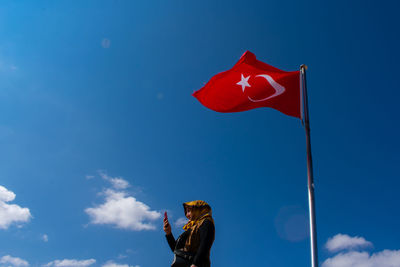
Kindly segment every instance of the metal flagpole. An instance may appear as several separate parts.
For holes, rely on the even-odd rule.
[[[313,170],[311,149],[310,130],[309,118],[308,101],[307,89],[306,78],[306,73],[307,65],[301,65],[300,67],[301,81],[302,95],[303,113],[303,117],[302,117],[306,135],[307,155],[308,184],[309,211],[310,230],[311,252],[311,257],[312,267],[318,267],[318,259],[317,242],[316,223],[315,208],[314,187]]]

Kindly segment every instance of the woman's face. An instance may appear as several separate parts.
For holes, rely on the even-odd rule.
[[[191,207],[187,207],[186,210],[186,215],[185,213],[186,217],[190,220],[192,220],[193,214],[192,215],[193,208]]]

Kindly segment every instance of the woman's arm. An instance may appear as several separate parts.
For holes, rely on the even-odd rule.
[[[172,233],[168,234],[166,234],[166,238],[169,246],[170,246],[171,250],[174,251],[176,246],[176,241]]]
[[[200,239],[200,244],[197,252],[194,258],[192,267],[195,266],[200,266],[203,259],[207,257],[212,245],[214,240],[215,230],[214,224],[210,221],[209,220],[205,220],[202,224],[199,229]]]
[[[172,234],[171,227],[169,223],[168,218],[164,218],[164,220],[163,229],[166,234],[166,238],[169,245],[172,251],[174,251],[176,246],[176,241]]]

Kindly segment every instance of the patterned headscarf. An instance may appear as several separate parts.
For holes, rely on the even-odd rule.
[[[194,200],[196,201],[187,202],[183,204],[185,214],[188,207],[192,207],[192,219],[182,227],[185,231],[190,229],[190,233],[186,241],[184,249],[185,251],[196,252],[198,248],[200,242],[198,232],[199,228],[206,219],[214,223],[214,221],[212,217],[212,213],[211,208],[205,201],[199,200]]]

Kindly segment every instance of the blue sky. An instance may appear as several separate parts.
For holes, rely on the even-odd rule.
[[[305,136],[299,120],[266,108],[232,114],[220,114],[204,108],[191,94],[217,73],[231,68],[245,50],[250,50],[261,60],[284,70],[297,70],[301,64],[308,64],[308,83],[316,194],[316,206],[320,263],[325,267],[365,266],[384,267],[384,261],[400,266],[399,164],[400,132],[398,117],[399,86],[397,79],[399,69],[398,4],[394,1],[207,1],[2,1],[0,5],[0,205],[0,266],[169,266],[172,256],[164,239],[161,214],[167,210],[173,223],[183,217],[182,202],[203,198],[212,206],[216,223],[216,239],[211,255],[213,266],[310,266],[310,258],[307,225],[308,217]],[[176,236],[182,231],[177,225],[173,231]]]

